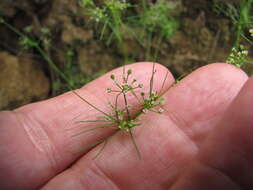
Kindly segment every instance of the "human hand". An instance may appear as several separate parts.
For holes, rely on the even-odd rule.
[[[148,113],[141,116],[141,126],[132,129],[142,156],[141,160],[138,159],[136,152],[128,135],[120,132],[111,138],[101,155],[94,160],[94,156],[102,145],[98,145],[89,151],[79,152],[84,148],[113,133],[113,130],[101,129],[78,136],[70,137],[77,132],[75,121],[93,119],[101,114],[83,102],[71,92],[49,100],[25,106],[13,111],[0,112],[0,189],[36,189],[41,188],[45,190],[54,189],[92,189],[153,189],[193,190],[204,189],[229,189],[252,188],[253,170],[251,163],[253,144],[251,135],[253,131],[252,125],[253,121],[253,78],[245,84],[248,78],[242,71],[230,65],[224,64],[212,64],[199,69],[188,76],[172,88],[166,91],[174,80],[170,74],[166,83],[164,96],[166,100],[164,107],[167,111],[162,114]],[[110,73],[85,86],[76,92],[103,110],[110,111],[106,105],[107,100],[113,98],[103,90],[111,86]],[[128,66],[134,70],[134,74],[144,86],[147,91],[149,83],[146,79],[152,69],[152,63],[140,63]],[[162,79],[166,72],[164,67],[156,65],[157,75]],[[133,98],[129,100],[134,107],[133,112],[138,112],[138,102]],[[162,80],[155,78],[154,89],[159,90]],[[112,72],[116,75],[121,75],[122,70],[118,69]],[[88,122],[82,125],[84,128],[89,126]]]

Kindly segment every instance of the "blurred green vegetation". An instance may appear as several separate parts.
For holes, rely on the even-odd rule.
[[[124,61],[120,64],[126,64],[134,62],[137,60],[129,48],[129,42],[133,42],[138,45],[145,56],[141,59],[149,61],[156,61],[162,47],[162,43],[172,37],[180,27],[180,16],[174,13],[178,11],[176,1],[158,0],[154,1],[146,0],[135,1],[129,0],[77,0],[78,6],[82,11],[75,15],[70,16],[73,22],[77,22],[78,26],[91,29],[94,34],[92,38],[96,41],[102,44],[102,46],[122,50],[115,56],[123,57]],[[104,69],[90,75],[81,72],[80,66],[77,59],[76,43],[72,44],[64,44],[57,42],[60,40],[55,36],[55,32],[52,28],[46,27],[36,28],[32,25],[17,29],[11,24],[13,23],[0,14],[0,24],[4,25],[18,36],[18,43],[21,48],[20,51],[39,55],[47,66],[47,72],[51,82],[51,97],[74,88],[78,88],[97,77],[105,73]],[[234,47],[240,47],[243,38],[251,43],[249,29],[253,27],[253,13],[252,15],[253,0],[244,0],[240,1],[239,5],[228,1],[214,0],[212,2],[214,12],[219,15],[223,15],[232,20],[233,25],[231,33],[235,34]],[[85,25],[78,23],[79,18],[84,18],[86,23]],[[59,55],[60,59],[55,56],[55,54]],[[93,61],[90,61],[91,66]]]
[[[158,0],[155,4],[145,0],[135,3],[125,1],[111,0],[96,3],[92,0],[80,0],[79,5],[83,10],[83,15],[87,16],[96,33],[94,38],[102,42],[105,42],[106,46],[110,46],[114,42],[123,49],[124,54],[125,64],[128,64],[133,58],[124,52],[124,48],[130,39],[124,39],[124,35],[123,31],[127,31],[128,35],[134,41],[135,41],[145,49],[147,60],[154,60],[159,50],[159,44],[154,54],[150,53],[151,45],[157,38],[158,35],[160,44],[163,38],[171,36],[178,28],[179,24],[177,19],[172,16],[170,12],[174,9],[175,5],[173,3],[163,0]],[[99,72],[91,76],[87,76],[80,71],[76,62],[74,50],[70,47],[65,48],[62,49],[55,47],[54,37],[49,28],[44,27],[37,29],[37,34],[34,33],[35,28],[29,25],[24,27],[22,31],[18,30],[2,17],[0,17],[0,24],[4,24],[6,26],[19,37],[19,46],[22,47],[22,51],[33,52],[31,53],[39,54],[48,65],[50,78],[52,83],[51,87],[52,95],[54,96],[70,89],[77,88],[103,74],[103,71]],[[55,62],[52,51],[58,52],[65,58],[63,63]]]

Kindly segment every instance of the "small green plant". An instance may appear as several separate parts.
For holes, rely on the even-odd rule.
[[[247,55],[248,57],[249,52],[242,41],[242,39],[252,45],[253,43],[250,38],[246,36],[248,36],[248,30],[251,37],[253,36],[252,33],[253,33],[252,29],[248,29],[253,27],[253,16],[252,12],[253,6],[253,1],[251,0],[244,0],[240,1],[239,6],[235,6],[237,5],[226,1],[216,0],[214,2],[215,11],[220,14],[223,14],[232,20],[233,24],[233,27],[236,38],[235,37],[234,45],[229,56],[228,57],[226,61],[228,63],[234,65],[238,67],[242,67],[245,63],[249,64],[253,64],[251,62],[247,60]]]
[[[229,56],[226,62],[230,64],[234,65],[238,67],[242,67],[245,64],[251,64],[253,63],[247,60],[247,55],[248,57],[249,51],[244,47],[246,46],[241,45],[238,47],[233,47]],[[243,37],[244,39],[252,45],[253,45],[253,44],[252,40],[244,36]],[[253,30],[251,29],[249,29],[249,33],[252,38],[253,36]]]
[[[110,77],[112,81],[115,86],[115,89],[108,88],[107,91],[109,93],[116,93],[114,102],[109,102],[109,104],[112,109],[112,113],[106,113],[95,106],[82,97],[74,91],[73,92],[86,103],[102,114],[101,119],[93,120],[77,121],[77,123],[84,123],[95,122],[104,123],[103,125],[92,128],[86,129],[74,135],[75,136],[97,129],[106,128],[112,128],[118,131],[124,131],[129,133],[139,158],[141,158],[141,154],[139,150],[132,132],[133,128],[141,125],[140,114],[143,113],[147,113],[147,111],[152,111],[160,114],[164,111],[160,109],[162,109],[162,105],[164,102],[164,98],[163,101],[161,95],[153,91],[153,82],[155,74],[155,64],[153,64],[151,77],[150,80],[150,87],[147,98],[142,91],[141,93],[142,99],[138,97],[136,90],[142,88],[143,86],[142,84],[138,83],[137,79],[129,79],[132,74],[132,70],[130,69],[125,73],[125,67],[123,67],[122,82],[119,82],[113,74]],[[130,92],[137,100],[140,104],[142,112],[137,115],[131,114],[131,106],[128,102],[128,98],[127,97]],[[105,147],[109,138],[110,138],[114,135],[107,137],[88,147],[89,148],[98,145],[96,144],[105,143],[102,147],[98,152],[95,157],[96,158],[102,151]],[[119,108],[118,104],[118,100],[121,95],[124,101],[124,108]],[[161,91],[164,86],[168,73],[168,71],[163,81]],[[154,110],[155,107],[159,107],[158,111]]]
[[[152,69],[152,73],[150,81],[150,85],[148,95],[149,96],[145,97],[145,93],[143,92],[141,92],[141,96],[143,101],[142,106],[142,112],[144,113],[148,113],[146,112],[151,111],[157,113],[163,113],[164,109],[162,108],[162,104],[163,106],[165,100],[164,99],[161,95],[162,92],[161,92],[163,88],[167,78],[168,74],[168,72],[167,72],[164,80],[163,81],[161,89],[159,93],[153,91],[153,85],[154,77],[156,72],[155,69],[155,65],[153,65]],[[154,109],[154,108],[158,107],[159,108],[158,110]]]
[[[150,81],[150,87],[149,91],[146,96],[144,92],[141,92],[139,97],[136,91],[138,89],[142,89],[143,85],[139,83],[137,79],[130,79],[132,72],[131,68],[125,72],[125,67],[123,67],[123,72],[121,82],[117,79],[116,79],[115,75],[111,75],[110,77],[115,86],[115,89],[107,89],[107,93],[116,93],[115,99],[115,103],[108,102],[112,109],[112,113],[106,113],[98,108],[75,92],[71,78],[72,75],[67,72],[62,72],[56,65],[48,55],[46,51],[42,48],[40,43],[28,35],[22,33],[4,21],[2,22],[11,30],[17,34],[20,38],[19,44],[26,49],[30,49],[33,48],[39,52],[42,56],[60,77],[67,82],[68,87],[72,90],[72,92],[90,106],[102,114],[102,119],[90,121],[78,121],[78,123],[87,122],[103,122],[108,125],[100,126],[82,131],[74,136],[79,135],[83,133],[97,129],[106,128],[113,128],[118,131],[124,131],[130,134],[131,139],[140,159],[141,155],[134,138],[132,131],[133,128],[142,124],[138,116],[131,114],[131,106],[128,102],[128,94],[132,94],[137,100],[140,104],[142,113],[146,113],[150,111],[157,113],[163,113],[162,105],[164,100],[161,96],[161,91],[159,93],[153,91],[153,85],[154,77],[156,72],[155,68],[155,64],[153,64],[151,76]],[[73,51],[69,50],[66,53],[66,66],[67,70],[72,69],[72,63]],[[101,153],[105,146],[107,142],[113,135],[98,141],[96,144],[89,146],[92,147],[103,142],[105,144],[95,157],[97,157]],[[118,100],[121,95],[125,103],[123,108],[119,108],[118,104]],[[30,33],[33,28],[29,27],[25,29],[25,32]],[[168,71],[163,82],[161,90],[162,90],[164,86],[168,73]],[[56,82],[54,88],[59,88],[58,84]],[[159,110],[155,110],[156,107],[159,107]],[[48,35],[47,30],[44,34]]]
[[[74,89],[76,88],[74,83],[77,79],[73,73],[73,62],[74,52],[72,49],[68,49],[65,53],[66,62],[64,64],[64,69],[60,68],[55,64],[50,55],[50,48],[52,48],[51,35],[49,29],[43,28],[40,30],[41,36],[40,40],[33,36],[33,28],[30,26],[26,27],[22,32],[18,30],[3,19],[0,19],[0,23],[2,23],[19,36],[19,45],[25,49],[38,52],[44,59],[52,69],[59,77],[67,83],[68,88],[72,90],[73,93],[87,104],[102,114],[102,116],[95,120],[77,121],[77,123],[98,122],[100,123],[98,127],[85,129],[74,135],[75,136],[80,135],[86,132],[98,129],[111,128],[117,131],[122,131],[129,134],[139,158],[141,158],[141,154],[139,150],[132,131],[137,126],[141,125],[140,115],[145,114],[150,111],[160,114],[164,113],[163,103],[165,101],[161,94],[165,84],[168,75],[168,71],[162,83],[161,90],[158,92],[153,90],[156,70],[155,69],[155,64],[153,64],[148,92],[140,92],[144,85],[138,83],[138,79],[131,78],[133,72],[130,68],[127,72],[123,66],[123,73],[121,78],[118,78],[114,75],[109,76],[116,88],[111,89],[107,89],[107,92],[115,96],[114,102],[110,102],[108,103],[111,108],[111,112],[105,112],[86,100],[86,99],[80,96]],[[132,5],[123,1],[110,0],[105,2],[104,7],[94,7],[91,13],[96,22],[104,24],[103,28],[109,28],[120,42],[120,37],[117,33],[119,28],[125,24],[122,18],[122,13]],[[131,113],[131,105],[129,104],[128,97],[130,94],[134,96],[139,103],[140,107],[140,111],[138,115]],[[115,133],[108,137],[107,137],[88,147],[90,148],[104,142],[104,144],[97,154],[96,157],[100,154],[105,147],[108,141]],[[85,7],[90,6],[96,6],[92,0],[82,0],[81,6]],[[53,90],[58,91],[61,87],[61,83],[59,79],[53,81]],[[152,24],[152,30],[149,30],[150,33],[160,29],[150,22],[149,24],[147,19],[146,24],[149,28]],[[124,103],[123,107],[119,107],[118,102],[120,97],[123,98]],[[169,34],[165,29],[161,31],[165,36]]]
[[[140,14],[130,20],[135,26],[141,26],[143,32],[139,35],[134,35],[138,37],[139,41],[144,48],[145,46],[146,52],[146,56],[148,59],[153,58],[155,61],[158,55],[159,49],[164,38],[167,38],[173,35],[177,29],[178,29],[179,25],[178,21],[172,16],[171,17],[171,12],[175,9],[176,5],[172,2],[169,2],[165,0],[159,0],[154,3],[148,2],[147,4],[146,0],[143,0],[142,6],[143,10]],[[152,55],[151,51],[154,41],[156,45],[154,49],[154,53]]]
[[[81,7],[85,8],[86,6],[90,6],[94,5],[94,4],[93,0],[80,0],[79,3]]]
[[[100,4],[96,3],[91,0],[81,0],[79,5],[84,9],[84,13],[89,15],[91,20],[95,21],[96,25],[96,30],[99,36],[99,40],[106,40],[106,44],[109,45],[113,42],[116,42],[123,50],[124,44],[128,42],[124,40],[124,35],[126,35],[128,40],[136,42],[143,48],[146,55],[146,59],[151,59],[155,60],[159,51],[160,46],[164,38],[169,37],[177,30],[178,26],[178,22],[171,14],[172,10],[176,7],[174,3],[163,0],[159,0],[155,2],[152,2],[145,0],[135,2],[131,1],[123,0],[107,0]],[[124,55],[125,59],[128,59],[128,55]],[[155,51],[151,53],[152,47]],[[142,10],[137,12],[137,9]],[[154,44],[156,44],[154,48]]]
[[[145,8],[143,12],[140,16],[140,20],[139,23],[141,23],[147,31],[153,34],[154,32],[158,32],[163,36],[168,37],[166,36],[171,36],[176,30],[178,26],[178,22],[171,15],[170,17],[170,13],[175,7],[176,6],[172,3],[164,0],[158,0],[155,4],[150,3],[147,7],[146,5]]]
[[[122,40],[121,32],[120,31],[121,27],[123,27],[124,23],[124,14],[126,10],[130,7],[131,7],[131,4],[126,2],[127,1],[115,0],[109,0],[105,1],[101,8],[97,5],[91,0],[81,0],[80,3],[81,7],[85,8],[87,10],[88,14],[91,18],[93,20],[98,24],[102,24],[102,27],[100,35],[100,39],[103,39],[105,30],[109,29],[111,34],[110,35],[107,39],[107,44],[110,44],[112,39],[116,39],[121,42]]]

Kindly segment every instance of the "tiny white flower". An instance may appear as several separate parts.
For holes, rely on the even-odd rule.
[[[244,50],[243,49],[242,54],[247,55],[248,55],[248,50]]]
[[[144,114],[148,113],[148,109],[143,109],[142,111]]]
[[[253,37],[253,29],[250,29],[249,31],[252,37]]]
[[[165,109],[159,108],[158,112],[161,113],[165,112],[164,111],[164,110]]]

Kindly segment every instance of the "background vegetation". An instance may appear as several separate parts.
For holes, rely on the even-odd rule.
[[[139,61],[155,61],[165,65],[173,72],[176,77],[186,74],[199,67],[212,62],[225,62],[233,47],[237,49],[250,49],[251,45],[249,29],[253,27],[253,0],[247,0],[164,0],[52,0],[28,0],[20,1],[2,0],[0,6],[0,109],[11,109],[27,103],[58,95],[68,90],[70,86],[74,88],[80,87],[91,80],[118,66]],[[251,64],[246,64],[242,67],[250,74],[253,70]],[[239,60],[250,63],[250,56],[247,60]],[[249,55],[253,54],[249,50]]]

